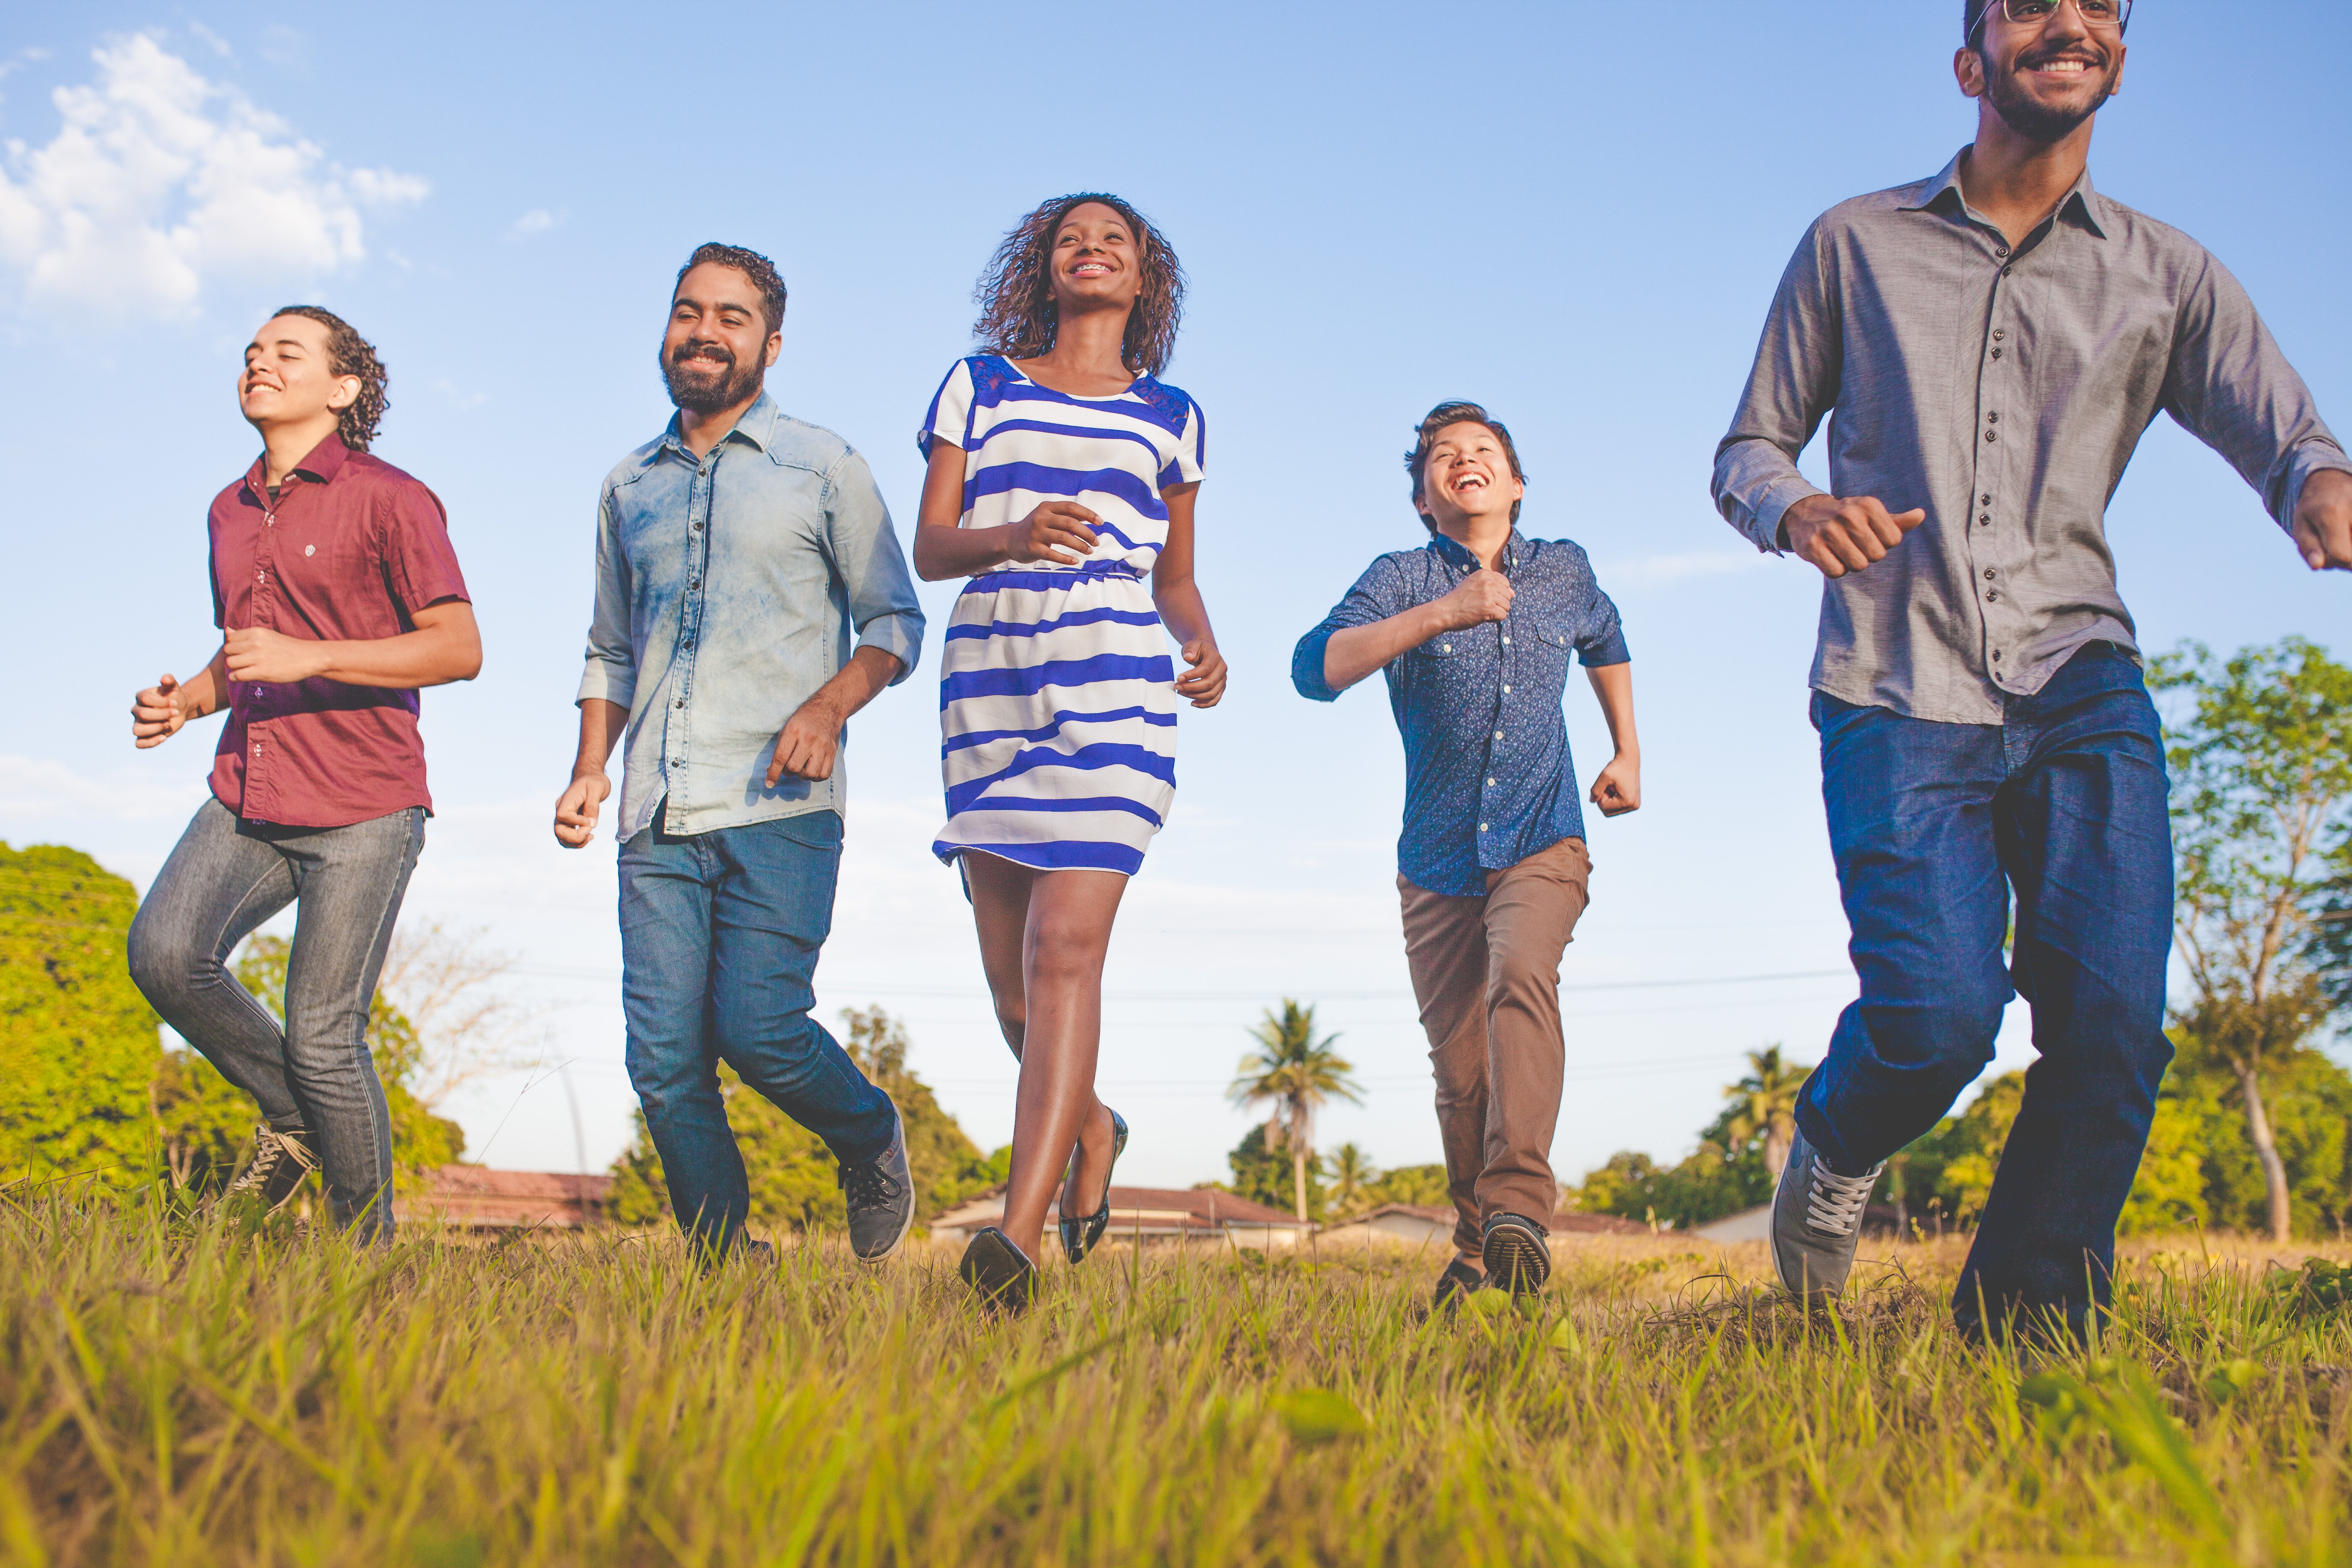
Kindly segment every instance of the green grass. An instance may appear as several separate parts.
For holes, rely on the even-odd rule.
[[[1940,1300],[1961,1255],[1956,1243],[1901,1247],[1843,1311],[1809,1317],[1759,1288],[1760,1251],[1651,1238],[1563,1238],[1555,1289],[1539,1308],[1423,1321],[1431,1261],[1374,1251],[1244,1259],[1108,1250],[1080,1271],[1051,1270],[1042,1309],[1012,1326],[976,1317],[941,1247],[869,1271],[826,1247],[785,1251],[778,1267],[698,1276],[668,1237],[446,1245],[415,1232],[387,1256],[22,1190],[0,1206],[0,1559],[19,1563],[2336,1563],[2346,1558],[2352,1323],[2332,1307],[2285,1315],[2258,1273],[2263,1249],[2177,1238],[2135,1251],[2116,1331],[2095,1357],[2023,1362],[1969,1352],[1947,1327]]]

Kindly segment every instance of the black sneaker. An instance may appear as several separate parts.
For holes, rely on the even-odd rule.
[[[1488,1283],[1509,1290],[1514,1296],[1537,1293],[1544,1288],[1551,1269],[1545,1229],[1533,1220],[1507,1212],[1491,1216],[1484,1226],[1482,1253]]]
[[[836,1178],[845,1194],[852,1252],[863,1262],[877,1263],[895,1254],[911,1227],[915,1214],[915,1196],[904,1143],[904,1126],[894,1107],[895,1133],[887,1148],[871,1162],[841,1164]]]
[[[259,1202],[264,1213],[274,1213],[290,1200],[306,1176],[319,1166],[319,1158],[310,1147],[309,1131],[297,1128],[281,1133],[262,1123],[256,1128],[254,1151],[244,1168],[226,1190],[229,1196],[249,1196]]]
[[[1451,1261],[1436,1283],[1433,1305],[1434,1310],[1450,1313],[1456,1310],[1466,1296],[1485,1287],[1487,1279],[1483,1270],[1457,1258]]]

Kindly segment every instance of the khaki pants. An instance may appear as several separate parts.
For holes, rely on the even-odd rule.
[[[1549,1157],[1562,1094],[1564,1044],[1558,993],[1559,961],[1589,899],[1591,863],[1585,841],[1571,837],[1505,869],[1487,872],[1484,897],[1441,896],[1399,877],[1407,957],[1423,1026],[1430,1042],[1437,1111],[1452,1198],[1457,1211],[1456,1247],[1465,1259],[1481,1257],[1483,1221],[1507,1212],[1548,1226],[1558,1194]]]

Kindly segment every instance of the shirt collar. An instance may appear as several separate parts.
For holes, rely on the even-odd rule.
[[[330,433],[294,466],[289,473],[320,484],[331,484],[346,462],[351,451],[338,433]],[[247,482],[257,493],[265,489],[268,456],[266,452],[256,458],[248,471]]]
[[[740,417],[719,444],[739,440],[765,455],[773,437],[775,426],[782,417],[781,410],[763,388],[757,399]],[[684,445],[680,426],[680,415],[674,414],[666,429],[662,443],[665,447],[674,448],[681,458],[690,462],[697,461]]]
[[[1465,546],[1449,537],[1432,529],[1430,548],[1444,561],[1461,571],[1473,572],[1481,569],[1478,558]],[[1514,525],[1507,537],[1502,553],[1504,565],[1507,570],[1527,553],[1527,542]]]
[[[1967,206],[1960,178],[1961,165],[1970,149],[1964,146],[1937,174],[1909,188],[1913,198],[1897,205],[1902,211],[1959,210],[1982,218]],[[2105,202],[2095,190],[2087,166],[2058,205],[2056,216],[2103,239],[2108,237],[2103,223]]]

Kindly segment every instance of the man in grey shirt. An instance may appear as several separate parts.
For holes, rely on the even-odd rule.
[[[728,1121],[716,1071],[719,1061],[824,1142],[839,1162],[853,1251],[871,1262],[895,1251],[913,1219],[914,1199],[898,1113],[810,1013],[814,966],[830,927],[843,835],[841,747],[846,719],[915,666],[925,624],[890,518],[864,461],[837,435],[784,416],[761,385],[780,350],[785,285],[763,256],[716,243],[698,247],[677,276],[659,364],[677,412],[663,435],[621,460],[600,496],[594,595],[572,782],[556,805],[555,837],[571,848],[588,843],[610,787],[604,762],[626,725],[619,870],[628,1066],[680,1225],[708,1258],[725,1255],[750,1211],[747,1174]]]
[[[2352,466],[2236,280],[2193,239],[2095,192],[2085,168],[2095,111],[2120,84],[2130,0],[1966,0],[1956,77],[1979,108],[1977,139],[1935,177],[1842,204],[1813,223],[1780,280],[1745,395],[1717,455],[1712,491],[1724,516],[1763,551],[1797,553],[1827,577],[1811,682],[1828,816],[1862,988],[1800,1098],[1797,1141],[1773,1202],[1774,1261],[1786,1286],[1809,1296],[1843,1288],[1870,1188],[1887,1157],[1932,1127],[1988,1062],[2012,984],[2032,1004],[2039,1052],[1954,1303],[1962,1327],[1981,1333],[2023,1317],[2081,1330],[2107,1299],[2115,1224],[2136,1173],[2170,1047],[2161,1033],[2173,880],[2163,750],[2104,529],[2104,510],[2143,429],[2162,410],[2214,447],[2252,485],[2310,569],[2352,569]],[[1795,460],[1827,415],[1832,495],[1801,479]],[[2015,891],[2014,956],[2002,962]]]

